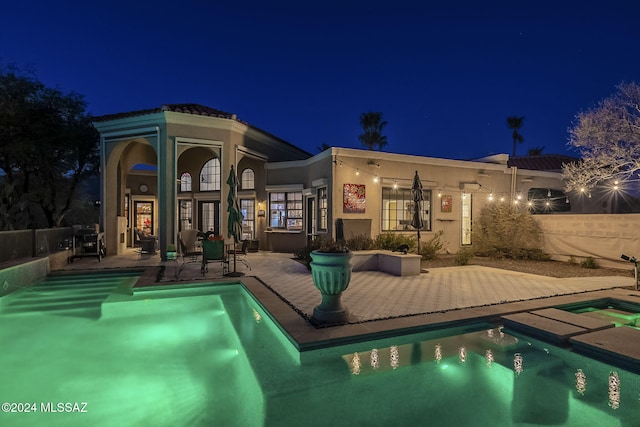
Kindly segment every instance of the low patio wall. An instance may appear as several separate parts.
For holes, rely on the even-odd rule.
[[[49,259],[45,257],[43,258],[25,260],[26,262],[0,269],[0,297],[15,291],[21,288],[30,286],[34,283],[47,275],[49,271]]]
[[[386,250],[371,250],[367,251],[357,251],[353,252],[352,265],[352,271],[381,271],[398,276],[406,276],[419,275],[421,270],[421,256],[414,254],[403,254],[398,252],[394,252]]]
[[[0,267],[0,297],[24,287],[28,287],[45,277],[52,271],[59,269],[67,264],[71,251],[67,250],[57,252],[46,257],[32,258],[24,258],[4,263]]]

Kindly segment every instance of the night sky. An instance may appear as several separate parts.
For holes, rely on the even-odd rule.
[[[382,112],[388,124],[384,132],[390,142],[384,151],[457,159],[466,159],[512,151],[511,132],[506,125],[506,116],[526,116],[517,154],[526,154],[529,148],[544,147],[543,154],[567,153],[568,129],[578,112],[592,107],[624,81],[640,83],[640,2],[632,1],[435,1],[250,1],[45,1],[35,0],[4,5],[0,11],[0,64],[33,69],[37,78],[49,86],[85,95],[90,113],[96,116],[156,107],[166,103],[198,103],[236,114],[239,118],[315,154],[322,144],[361,149],[359,115],[370,110]]]

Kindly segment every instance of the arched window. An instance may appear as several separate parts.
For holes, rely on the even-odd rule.
[[[200,191],[211,191],[220,190],[221,183],[220,172],[221,170],[220,165],[220,161],[218,158],[214,158],[205,163],[200,173]]]
[[[183,192],[188,192],[192,191],[192,178],[190,174],[191,173],[185,172],[181,175],[180,180],[180,191]]]
[[[255,187],[255,175],[253,170],[249,168],[243,170],[241,177],[241,188],[244,190],[254,189]]]

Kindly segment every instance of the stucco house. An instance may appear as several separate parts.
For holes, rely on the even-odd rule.
[[[372,237],[384,232],[416,233],[409,223],[414,209],[410,188],[416,170],[421,178],[424,196],[421,212],[424,224],[423,242],[440,230],[450,252],[472,243],[472,223],[485,203],[529,203],[536,204],[539,212],[583,212],[589,209],[583,200],[575,200],[562,192],[561,174],[557,171],[526,170],[509,163],[509,155],[501,154],[471,161],[453,160],[347,148],[329,148],[315,156],[226,112],[195,104],[171,104],[152,109],[96,117],[94,124],[100,134],[101,164],[101,219],[108,255],[118,254],[136,243],[136,232],[158,236],[160,255],[165,259],[168,245],[175,245],[182,230],[193,228],[226,236],[227,186],[225,182],[232,165],[237,172],[239,182],[238,197],[243,215],[243,238],[258,242],[260,249],[276,251],[293,251],[304,246],[310,237],[320,235],[332,237],[366,234]]]

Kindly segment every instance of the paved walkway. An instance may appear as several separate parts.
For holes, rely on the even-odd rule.
[[[439,312],[507,303],[623,287],[634,286],[634,277],[611,276],[604,277],[555,278],[477,266],[462,266],[460,267],[434,268],[417,276],[399,277],[375,271],[354,272],[348,289],[343,295],[342,301],[350,310],[354,321],[363,321]],[[247,255],[253,270],[249,271],[243,264],[238,263],[237,270],[258,278],[283,299],[302,313],[311,316],[314,307],[320,303],[320,294],[313,284],[311,275],[305,266],[290,258],[291,254],[262,252]],[[127,255],[106,258],[100,263],[93,259],[80,259],[64,269],[132,267],[154,267],[163,265],[158,256],[142,256],[129,251]],[[187,264],[180,274],[178,282],[189,282],[223,278],[220,267],[213,264],[209,266],[209,272],[204,279],[200,272],[200,263]],[[175,268],[180,264],[173,262],[166,262],[163,282],[173,281]]]

